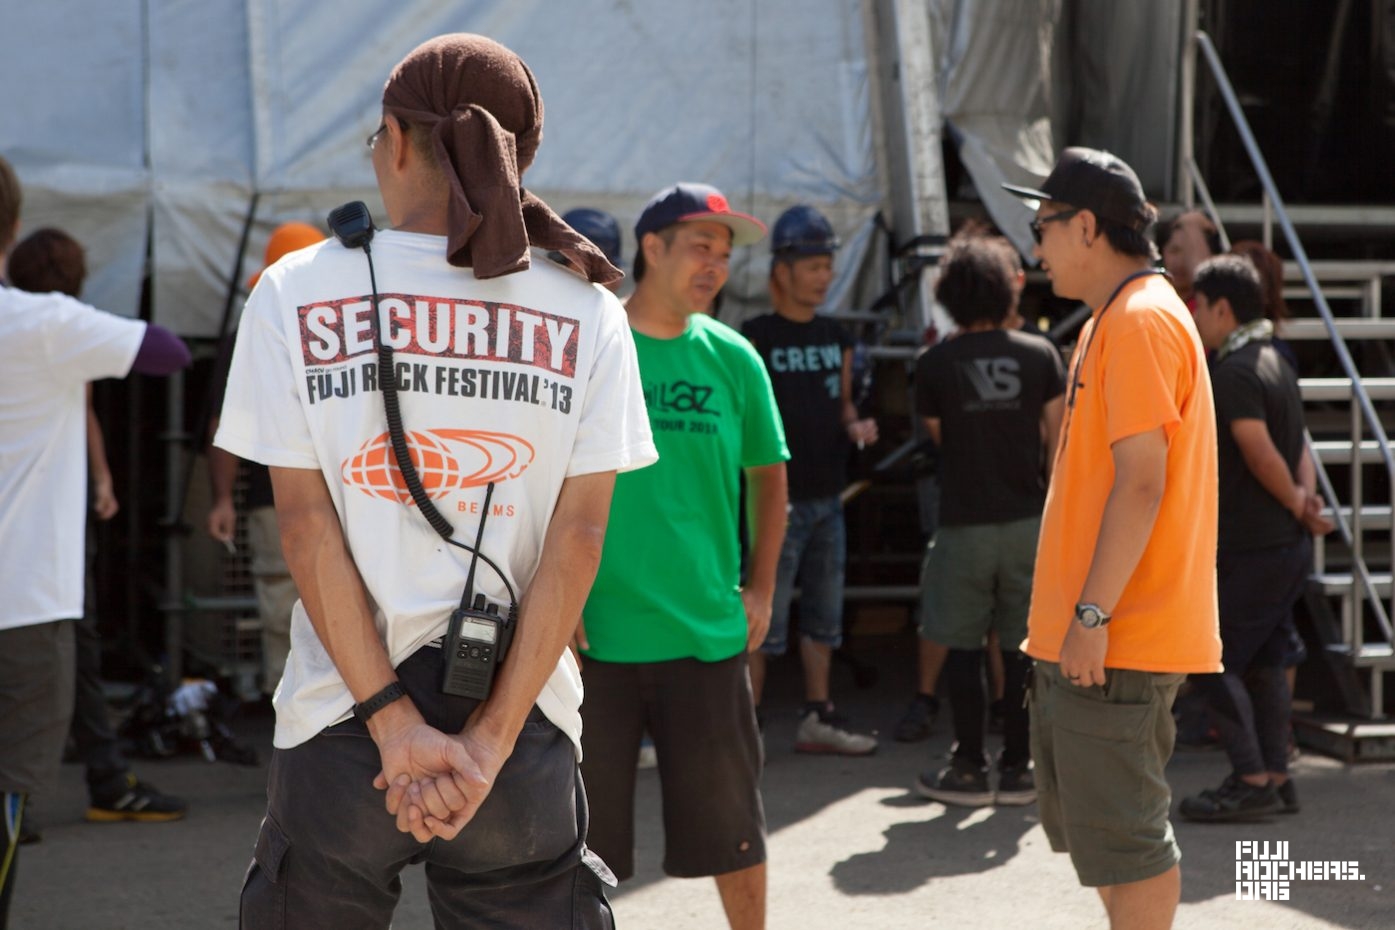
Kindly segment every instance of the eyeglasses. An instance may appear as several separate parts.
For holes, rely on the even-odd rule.
[[[1083,208],[1076,208],[1049,215],[1043,218],[1035,219],[1029,224],[1034,240],[1039,246],[1042,242],[1044,224],[1052,222],[1063,222],[1075,216]]]
[[[374,132],[367,137],[366,144],[370,151],[375,147],[376,142],[381,135],[386,131],[387,127],[384,121]]]

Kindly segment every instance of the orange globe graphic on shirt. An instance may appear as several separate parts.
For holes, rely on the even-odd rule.
[[[344,465],[342,470],[345,482],[375,496],[410,504],[411,497],[391,447],[389,435],[385,433],[368,441]],[[460,463],[443,442],[427,433],[409,432],[405,436],[409,455],[429,499],[439,499],[457,486]]]
[[[422,432],[408,432],[405,436],[409,455],[429,499],[437,500],[454,491],[517,477],[531,464],[535,454],[532,445],[520,437],[509,434],[475,430],[439,429]],[[414,505],[392,449],[389,434],[385,432],[366,441],[355,454],[341,464],[341,476],[344,483],[372,496],[409,505]]]

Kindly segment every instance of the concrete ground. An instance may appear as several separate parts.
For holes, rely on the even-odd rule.
[[[1103,914],[1095,894],[1078,886],[1067,858],[1050,852],[1033,807],[963,809],[922,801],[909,789],[916,771],[939,765],[950,745],[948,716],[942,716],[929,742],[907,745],[885,740],[877,756],[860,759],[797,756],[791,752],[799,690],[797,662],[790,657],[772,666],[764,792],[769,825],[770,927],[804,930],[961,927],[998,928],[1021,922],[1039,930],[1104,927]],[[164,825],[90,825],[81,820],[86,800],[80,767],[64,765],[60,784],[42,802],[43,842],[23,849],[11,919],[12,930],[164,930],[236,926],[237,897],[263,808],[265,771],[186,758],[136,764],[140,776],[192,802],[188,819]],[[1176,824],[1185,859],[1178,929],[1262,926],[1275,929],[1395,928],[1395,765],[1350,766],[1307,754],[1295,766],[1303,813],[1247,825]],[[637,875],[613,897],[619,927],[707,930],[725,925],[712,881],[667,879],[657,867],[662,854],[657,775],[639,773]],[[1292,860],[1357,860],[1363,880],[1293,883],[1288,901],[1236,901],[1236,841],[1288,841]],[[858,653],[882,672],[878,686],[857,692],[846,669],[835,669],[835,695],[855,722],[890,733],[910,689],[910,639],[876,637],[883,641]],[[1217,785],[1228,769],[1219,752],[1177,754],[1168,771],[1176,797]],[[395,928],[431,927],[420,869],[407,872]],[[269,753],[270,720],[242,722],[238,734]]]

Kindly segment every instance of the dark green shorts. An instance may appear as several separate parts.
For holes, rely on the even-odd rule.
[[[989,630],[996,631],[1002,650],[1018,650],[1026,635],[1035,558],[1040,528],[1040,516],[1001,523],[941,526],[928,547],[922,568],[920,633],[922,638],[956,649],[983,649]]]
[[[1053,851],[1069,853],[1082,885],[1096,887],[1136,882],[1163,874],[1181,859],[1169,817],[1171,794],[1164,772],[1176,738],[1171,706],[1184,675],[1106,668],[1106,686],[1083,687],[1072,684],[1061,675],[1059,664],[1037,661],[1031,691],[1031,744],[1041,820]]]

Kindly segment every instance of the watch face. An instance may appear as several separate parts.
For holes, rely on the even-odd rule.
[[[1092,605],[1077,607],[1077,618],[1083,627],[1091,629],[1101,626],[1104,619],[1102,612],[1097,608]]]

